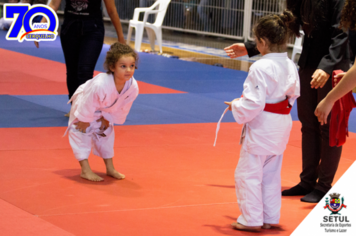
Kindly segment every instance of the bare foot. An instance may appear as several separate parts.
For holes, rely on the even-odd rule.
[[[117,171],[114,167],[112,158],[108,158],[110,159],[103,159],[106,166],[106,169],[107,175],[120,180],[125,178],[125,175],[122,174]]]
[[[82,178],[92,181],[96,182],[103,181],[103,178],[102,178],[93,172],[82,172],[80,175]]]
[[[81,172],[80,176],[85,179],[92,181],[98,182],[99,181],[103,181],[103,178],[102,178],[94,173],[91,169],[89,164],[88,159],[83,159],[85,160],[79,161],[79,162],[81,166]]]
[[[120,180],[125,178],[125,175],[120,173],[114,169],[112,170],[107,170],[107,175]]]
[[[264,223],[262,227],[264,229],[270,229],[271,227],[271,225],[269,224]]]
[[[241,224],[237,222],[235,222],[230,225],[232,225],[234,229],[245,231],[252,231],[257,232],[261,230],[261,226],[246,226]]]

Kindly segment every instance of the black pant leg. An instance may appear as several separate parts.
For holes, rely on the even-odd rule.
[[[78,87],[93,77],[95,66],[102,49],[104,38],[104,26],[102,20],[96,20],[68,20],[64,22],[61,31],[61,42],[66,64],[67,74],[67,86],[70,99]]]
[[[81,38],[80,40],[81,34],[80,36],[81,23],[74,20],[65,20],[61,28],[61,32],[60,37],[62,48],[64,55],[66,66],[66,72],[67,76],[66,79],[69,98],[70,99],[78,87],[78,79],[77,81],[78,73],[78,63],[80,51],[80,47]]]
[[[323,88],[316,89],[312,89],[310,85],[311,77],[315,70],[315,69],[306,68],[299,71],[301,88],[301,97],[297,100],[298,110],[298,117],[302,124],[302,155],[303,167],[302,172],[300,175],[301,180],[300,185],[309,190],[315,187],[315,188],[324,192],[327,192],[330,188],[338,166],[341,154],[342,147],[329,147],[329,122],[325,125],[321,126],[314,114],[317,105],[327,94],[331,89],[331,77],[326,83]],[[330,115],[328,119],[330,122]]]
[[[81,41],[79,46],[78,69],[78,73],[77,77],[78,85],[79,86],[87,81],[93,77],[94,70],[102,49],[104,40],[104,26],[102,20],[91,20],[89,21],[85,21],[83,25],[83,32],[81,36]]]
[[[299,119],[302,124],[302,171],[300,175],[301,180],[300,185],[306,189],[310,190],[315,187],[318,175],[317,176],[317,171],[320,160],[320,156],[321,149],[319,123],[317,119],[314,114],[314,111],[317,105],[317,90],[311,89],[310,85],[311,77],[314,72],[314,69],[300,69],[299,71],[301,91],[301,95],[297,101],[298,115]]]
[[[331,116],[329,115],[327,124],[321,126],[319,122],[321,137],[321,160],[319,166],[318,178],[319,178],[315,188],[324,192],[329,191],[339,164],[340,159],[342,150],[342,147],[331,147],[329,144],[329,128],[330,120]],[[322,89],[318,89],[318,104],[327,95],[332,88],[332,80],[330,77],[329,79]]]

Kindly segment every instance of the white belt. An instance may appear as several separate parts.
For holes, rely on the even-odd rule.
[[[220,124],[224,116],[229,109],[229,107],[227,107],[224,111],[219,121],[218,122],[217,126],[215,139],[214,144],[213,146],[215,147],[218,135],[219,130],[220,128]]]

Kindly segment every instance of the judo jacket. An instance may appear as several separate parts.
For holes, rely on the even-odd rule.
[[[232,113],[237,123],[245,125],[241,136],[242,146],[247,153],[258,155],[279,155],[283,153],[287,145],[292,125],[291,114],[280,114],[264,111],[266,104],[278,103],[287,99],[290,105],[293,105],[295,101],[300,95],[300,87],[298,71],[294,63],[288,58],[287,53],[270,53],[265,55],[251,66],[249,73],[244,83],[243,95],[239,100],[232,102]]]
[[[89,80],[78,88],[72,97],[70,103],[72,100],[72,107],[69,122],[69,126],[76,120],[84,122],[92,122],[102,117],[103,117],[112,124],[122,124],[124,123],[134,101],[138,95],[139,91],[137,82],[133,77],[125,83],[125,85],[121,93],[117,92],[115,84],[113,74],[100,73],[92,79]]]

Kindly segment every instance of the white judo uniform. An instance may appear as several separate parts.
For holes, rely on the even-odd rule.
[[[14,20],[7,20],[4,18],[0,18],[0,29],[2,30],[6,30],[6,31],[10,29],[8,28],[10,28],[13,21]]]
[[[101,73],[89,80],[84,84],[79,87],[71,98],[72,106],[67,130],[69,134],[69,141],[76,159],[80,161],[88,158],[93,147],[93,153],[105,159],[113,158],[114,154],[114,124],[122,124],[124,123],[133,103],[139,92],[137,82],[133,77],[125,83],[123,90],[119,94],[116,88],[114,79],[112,74]],[[76,129],[75,124],[78,121],[91,123],[87,129],[86,133],[82,133]],[[105,131],[100,130],[101,122],[97,120],[103,117],[111,123]]]
[[[281,179],[280,175],[283,153],[286,148],[292,126],[291,114],[284,115],[264,111],[266,103],[273,104],[278,103],[288,98],[289,104],[293,105],[297,97],[300,97],[300,87],[298,71],[294,63],[287,57],[287,53],[270,53],[265,55],[251,66],[248,75],[244,84],[243,97],[232,103],[232,113],[237,123],[244,124],[240,142],[242,145],[239,162],[235,171],[235,181],[237,198],[239,207],[242,214],[238,217],[237,222],[247,226],[261,226],[265,223],[271,224],[275,224],[279,223],[281,203]]]

